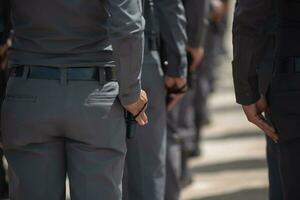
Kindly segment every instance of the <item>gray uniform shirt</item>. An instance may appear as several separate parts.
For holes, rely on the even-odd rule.
[[[164,41],[166,45],[168,65],[166,72],[166,75],[173,77],[185,77],[187,73],[187,67],[186,44],[187,40],[186,29],[186,24],[185,11],[181,0],[154,0],[157,16],[158,18],[159,30]]]
[[[171,77],[185,77],[187,69],[186,44],[187,37],[186,36],[186,22],[184,8],[181,0],[145,0],[145,10],[144,14],[146,21],[146,30],[145,32],[146,38],[150,39],[152,37],[156,42],[160,39],[160,35],[164,40],[167,52],[167,59],[170,65],[167,67],[166,74]],[[153,12],[151,12],[151,8],[153,8]]]
[[[208,0],[183,0],[184,6],[186,11],[187,23],[188,44],[189,46],[194,48],[203,47],[204,45],[207,28],[209,23],[208,21],[209,5],[210,1]]]
[[[143,52],[143,39],[144,21],[142,15],[142,8],[140,0],[70,0],[66,1],[56,0],[10,0],[11,8],[13,29],[15,33],[9,59],[12,65],[22,65],[26,64],[31,65],[38,65],[62,67],[78,67],[95,66],[116,65],[118,80],[120,87],[120,99],[123,105],[127,105],[137,100],[140,90],[140,77]],[[3,18],[4,14],[3,6],[5,0],[0,0],[0,32],[3,32],[4,28]]]

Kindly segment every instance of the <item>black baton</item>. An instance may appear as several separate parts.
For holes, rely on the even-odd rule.
[[[135,137],[136,133],[137,122],[136,121],[134,117],[130,112],[126,111],[125,111],[126,127],[126,131],[127,139],[133,139]]]

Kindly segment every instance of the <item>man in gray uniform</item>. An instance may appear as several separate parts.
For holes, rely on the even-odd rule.
[[[182,172],[181,169],[181,163],[182,159],[181,154],[182,148],[185,148],[181,145],[182,139],[181,141],[182,136],[180,126],[182,124],[185,122],[189,124],[194,122],[187,121],[191,118],[185,118],[181,117],[180,109],[188,109],[183,107],[184,103],[189,97],[189,91],[186,95],[172,111],[168,115],[168,138],[167,161],[167,172],[166,191],[165,200],[175,200],[179,199],[180,193],[180,181]],[[190,66],[194,71],[201,61],[203,56],[203,47],[205,35],[206,25],[206,18],[208,10],[208,0],[184,0],[183,2],[186,10],[187,22],[188,44],[187,50],[191,55],[193,61]],[[187,111],[190,112],[191,110]]]
[[[141,2],[137,0],[91,0],[87,1],[81,0],[62,1],[58,0],[35,0],[29,1],[11,0],[10,5],[7,9],[11,9],[14,33],[12,46],[9,57],[10,77],[8,81],[5,98],[2,106],[1,123],[4,150],[10,167],[10,198],[14,200],[65,200],[65,182],[67,173],[70,181],[71,199],[76,200],[90,200],[94,199],[121,200],[121,184],[126,150],[125,131],[124,107],[135,116],[136,121],[141,125],[147,124],[147,117],[145,113],[147,98],[145,92],[141,90],[140,79],[141,66],[143,54],[143,34],[144,22],[141,12]],[[2,23],[4,9],[3,4],[6,0],[0,0],[0,19]],[[2,34],[4,28],[1,22],[0,30]]]
[[[125,188],[124,191],[124,199],[133,200],[164,200],[165,182],[166,143],[166,109],[165,102],[166,94],[164,80],[164,75],[162,71],[160,57],[158,50],[158,46],[159,36],[161,35],[166,45],[170,66],[167,68],[165,76],[167,80],[166,86],[170,81],[172,83],[167,86],[179,88],[186,83],[186,70],[187,64],[185,48],[186,41],[184,9],[181,0],[144,0],[144,14],[146,22],[145,39],[145,53],[142,78],[142,87],[147,92],[149,99],[149,103],[147,113],[149,118],[149,122],[147,126],[137,128],[136,138],[127,141],[128,147],[128,151],[126,160],[127,172],[124,181]]]

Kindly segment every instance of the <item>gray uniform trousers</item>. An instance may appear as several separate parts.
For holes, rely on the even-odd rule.
[[[134,200],[163,200],[164,196],[165,180],[166,139],[166,108],[165,103],[166,95],[162,70],[160,64],[160,59],[157,51],[149,51],[146,44],[142,78],[142,88],[147,92],[149,100],[147,111],[149,122],[145,127],[137,127],[136,138],[127,141],[127,146],[128,150],[126,158],[126,167],[124,180],[123,199]]]
[[[166,181],[165,196],[165,200],[179,200],[180,198],[180,193],[181,187],[180,180],[182,172],[181,170],[182,154],[182,146],[180,137],[178,133],[178,121],[179,107],[177,104],[169,113],[168,111],[167,120],[167,150],[166,173]]]
[[[67,173],[70,180],[71,200],[121,200],[121,185],[126,149],[124,111],[117,97],[119,85],[115,82],[109,82],[101,86],[98,81],[74,81],[44,80],[20,78],[9,78],[7,92],[2,109],[2,129],[4,149],[10,168],[10,200],[65,200],[65,181]]]
[[[216,59],[218,55],[216,51],[217,44],[217,36],[216,31],[213,24],[208,25],[208,33],[206,37],[204,46],[205,52],[205,56],[203,61],[201,65],[200,65],[192,78],[192,86],[182,99],[179,105],[179,109],[178,130],[180,136],[183,140],[183,150],[188,151],[192,151],[197,148],[197,146],[201,138],[201,133],[200,131],[203,124],[203,120],[207,118],[208,113],[207,106],[207,99],[211,90],[212,90],[213,85],[212,85],[215,78]]]

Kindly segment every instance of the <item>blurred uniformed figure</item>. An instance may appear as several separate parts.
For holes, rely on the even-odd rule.
[[[70,181],[71,198],[75,200],[84,200],[91,199],[122,200],[122,179],[126,149],[125,119],[124,114],[125,110],[131,113],[138,124],[145,125],[148,121],[145,112],[147,97],[145,92],[141,90],[140,79],[144,45],[143,33],[144,25],[144,20],[142,16],[142,6],[140,0],[91,0],[87,1],[79,0],[62,1],[58,0],[35,0],[31,1],[15,0],[10,0],[10,6],[5,7],[6,0],[0,0],[0,37],[4,37],[5,24],[3,23],[6,11],[11,9],[14,32],[12,46],[9,52],[9,78],[4,99],[1,110],[1,128],[5,155],[8,161],[10,173],[10,199],[17,200],[60,200],[65,199],[65,182],[67,173]],[[2,44],[0,50],[6,47]]]
[[[175,200],[179,199],[180,195],[181,184],[182,174],[184,173],[185,169],[182,170],[182,162],[185,162],[185,155],[181,153],[183,152],[188,148],[189,148],[186,133],[183,133],[181,128],[184,123],[184,125],[194,123],[193,119],[186,115],[182,116],[183,112],[190,114],[190,112],[194,113],[194,103],[192,109],[184,104],[191,99],[191,93],[189,90],[186,95],[180,100],[178,105],[173,108],[168,114],[168,137],[167,160],[167,170],[166,191],[165,200]],[[183,2],[186,10],[187,24],[188,43],[187,50],[189,52],[191,59],[190,65],[189,74],[196,71],[196,69],[203,59],[204,53],[203,44],[204,46],[206,28],[207,22],[206,23],[208,8],[208,0],[202,0],[201,1],[195,0],[184,0]],[[195,134],[193,131],[192,136],[192,141]]]
[[[186,47],[186,36],[185,29],[186,23],[183,6],[181,0],[144,0],[144,16],[146,21],[145,38],[145,51],[142,78],[142,88],[148,93],[149,103],[147,113],[150,122],[146,126],[137,128],[135,139],[131,139],[127,141],[127,145],[128,149],[126,161],[126,174],[124,180],[124,199],[133,200],[163,200],[165,192],[165,183],[166,147],[167,143],[166,136],[166,106],[165,102],[166,96],[166,86],[173,89],[179,88],[183,87],[186,83],[187,60],[185,51]],[[160,57],[160,39],[164,40],[169,66],[164,70],[165,74],[163,74]]]
[[[182,167],[181,175],[182,185],[185,186],[192,182],[190,173],[187,166],[187,162],[190,157],[201,155],[201,145],[202,127],[209,123],[209,115],[208,104],[207,104],[209,96],[213,90],[216,73],[216,69],[219,64],[222,43],[222,38],[225,31],[223,25],[227,11],[227,4],[225,0],[209,0],[206,5],[206,14],[204,20],[203,20],[205,41],[203,38],[202,45],[204,49],[205,55],[201,62],[195,68],[192,63],[192,61],[190,67],[190,82],[191,87],[180,103],[178,125],[178,129],[182,142]],[[190,60],[194,60],[192,56]]]

